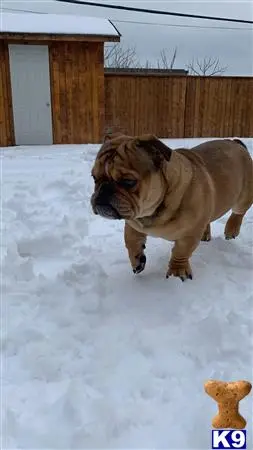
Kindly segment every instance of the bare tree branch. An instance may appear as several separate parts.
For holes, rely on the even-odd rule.
[[[104,57],[104,61],[105,67],[118,68],[135,68],[140,67],[140,63],[137,55],[135,47],[129,47],[125,48],[119,44],[114,45],[109,47],[109,46],[105,47]]]
[[[175,47],[173,55],[171,60],[170,69],[173,69],[177,55],[177,47]]]
[[[159,59],[157,61],[157,68],[159,69],[163,69],[172,70],[174,66],[177,54],[177,47],[176,47],[171,58],[169,58],[167,49],[163,49],[161,50]]]
[[[104,59],[105,67],[110,68],[143,68],[150,69],[155,67],[159,69],[173,70],[177,56],[177,46],[174,50],[172,56],[168,54],[168,50],[166,48],[162,49],[156,63],[152,64],[148,59],[142,66],[138,57],[135,47],[125,47],[118,43],[117,44],[105,46]],[[194,57],[191,62],[186,65],[191,75],[204,76],[209,76],[220,75],[227,71],[227,66],[221,66],[219,58],[206,57],[202,59],[197,58],[195,61]]]
[[[168,49],[162,49],[156,63],[156,65],[147,60],[142,66],[136,52],[136,47],[129,47],[125,48],[120,44],[111,45],[105,46],[104,61],[105,67],[110,68],[142,68],[150,69],[155,67],[159,69],[163,69],[172,70],[174,66],[177,55],[177,48],[174,49],[172,56],[168,55]]]
[[[148,69],[152,68],[151,67],[150,61],[148,60],[147,59],[143,67],[143,68]]]
[[[206,57],[201,60],[202,59],[196,59],[196,62],[194,58],[193,58],[191,62],[186,65],[188,66],[186,66],[189,71],[191,75],[205,76],[209,76],[220,75],[226,72],[227,68],[227,66],[221,66],[220,63],[219,58],[216,58]]]
[[[111,45],[113,46],[105,46],[104,53],[104,60],[105,64],[109,59],[110,61],[110,59],[113,54],[115,45]]]

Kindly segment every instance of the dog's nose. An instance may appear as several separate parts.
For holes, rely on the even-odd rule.
[[[97,195],[97,198],[96,203],[102,204],[106,204],[111,197],[115,192],[115,187],[113,183],[111,182],[106,182],[102,183],[99,189],[99,191]]]

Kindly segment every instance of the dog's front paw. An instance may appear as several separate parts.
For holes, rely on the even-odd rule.
[[[191,279],[192,281],[193,277],[191,267],[188,261],[183,262],[175,261],[171,260],[168,270],[166,274],[166,278],[168,278],[171,276],[179,277],[183,282],[187,279]]]
[[[142,254],[136,257],[136,265],[133,269],[133,271],[135,274],[139,274],[140,273],[145,269],[146,261],[146,257],[144,253],[142,253]]]

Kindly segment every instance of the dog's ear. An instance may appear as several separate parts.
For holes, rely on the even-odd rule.
[[[106,134],[104,138],[104,143],[106,143],[106,142],[122,138],[122,139],[126,138],[124,139],[133,139],[129,136],[127,136],[120,132],[116,132],[111,134]]]
[[[141,149],[145,151],[152,160],[153,163],[156,169],[158,169],[161,167],[164,160],[169,161],[171,157],[172,150],[168,147],[155,136],[153,135],[148,134],[146,135],[140,136],[135,139],[135,143],[136,147]]]
[[[114,125],[110,127],[108,127],[105,129],[104,142],[106,142],[118,137],[126,135],[126,130],[119,126]]]
[[[108,134],[105,135],[103,141],[103,143],[107,142],[111,140],[113,135],[108,133]]]

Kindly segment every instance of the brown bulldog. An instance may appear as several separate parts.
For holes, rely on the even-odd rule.
[[[211,239],[210,223],[221,217],[232,208],[232,212],[225,226],[225,239],[231,239],[238,236],[244,215],[253,203],[253,161],[244,143],[237,139],[225,139],[208,141],[190,149],[181,148],[172,150],[153,135],[146,135],[138,137],[132,137],[117,133],[106,137],[97,155],[92,171],[95,187],[91,202],[94,213],[109,219],[125,219],[124,239],[134,273],[139,273],[145,269],[146,257],[144,253],[146,239],[148,235],[175,242],[170,259],[166,276],[174,275],[183,281],[188,278],[193,279],[189,259],[201,240],[207,241]]]

